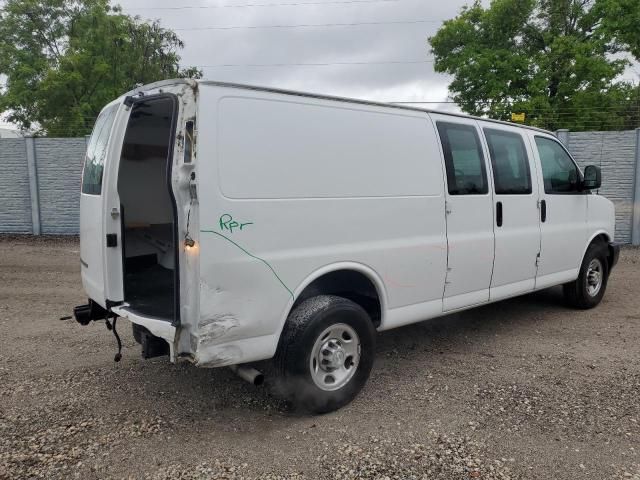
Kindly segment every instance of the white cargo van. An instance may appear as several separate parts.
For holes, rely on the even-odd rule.
[[[75,309],[77,321],[129,319],[145,357],[168,354],[172,362],[187,361],[202,367],[232,366],[246,377],[256,374],[244,364],[272,358],[289,397],[302,407],[317,412],[331,411],[349,402],[367,381],[374,359],[375,333],[560,284],[570,304],[582,309],[599,304],[620,251],[614,240],[614,204],[594,192],[600,185],[600,169],[589,165],[583,175],[560,142],[547,131],[495,121],[385,104],[216,82],[177,80],[142,86],[107,105],[97,120],[88,147],[81,194],[81,272],[89,303]]]

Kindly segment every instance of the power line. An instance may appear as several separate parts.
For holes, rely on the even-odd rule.
[[[554,114],[559,114],[567,112],[582,111],[593,111],[598,112],[604,110],[614,110],[626,106],[633,106],[637,103],[633,100],[627,100],[629,101],[612,102],[614,103],[603,106],[567,107],[550,107],[528,108],[522,108],[517,110],[522,110],[526,113],[531,112],[548,112]],[[447,100],[443,101],[388,101],[384,103],[403,104],[458,104],[458,102]],[[490,100],[483,101],[479,99],[478,101],[468,102],[477,105],[489,105],[494,104],[498,106],[502,105]],[[503,105],[505,106],[513,109],[513,105]]]
[[[300,2],[244,4],[235,5],[231,4],[198,6],[187,6],[165,7],[141,7],[127,8],[126,10],[177,10],[200,9],[244,8],[269,7],[313,6],[324,5],[368,4],[383,3],[396,3],[402,0],[337,0],[335,1],[327,1],[319,2],[315,1],[311,2]]]
[[[260,63],[256,64],[252,63],[244,63],[198,64],[187,64],[179,65],[180,69],[191,68],[209,68],[254,67],[277,67],[300,66],[318,67],[340,65],[378,65],[427,64],[432,63],[436,60],[430,59],[426,60],[390,60],[372,61],[318,62],[307,63],[303,62],[299,63]],[[84,58],[100,58],[105,59],[103,55],[88,55]],[[398,103],[421,103],[419,102],[395,102]]]
[[[250,29],[274,29],[297,28],[316,28],[339,27],[364,26],[392,25],[409,24],[442,23],[442,20],[409,20],[405,21],[394,21],[372,22],[335,23],[317,24],[270,25],[258,25],[236,26],[220,26],[202,27],[176,28],[166,27],[169,29],[175,31],[188,31],[223,30]]]
[[[381,61],[359,62],[337,62],[315,63],[282,63],[260,64],[223,64],[201,65],[191,65],[191,67],[202,68],[217,68],[240,67],[285,67],[292,66],[315,67],[319,67],[341,65],[387,65],[410,64],[422,64],[433,63],[435,60],[418,60],[414,61]]]
[[[337,0],[335,1],[326,1],[320,2],[316,1],[310,2],[295,2],[243,4],[235,5],[231,4],[215,5],[205,5],[201,6],[195,5],[187,6],[165,7],[134,7],[123,9],[123,11],[145,11],[149,10],[156,11],[200,10],[213,9],[238,8],[254,8],[277,7],[312,6],[327,6],[352,5],[365,4],[388,3],[396,3],[403,0]],[[4,7],[0,7],[0,12],[8,10]]]
[[[339,23],[312,24],[272,25],[245,25],[198,27],[188,27],[180,28],[164,27],[174,31],[201,31],[224,30],[255,29],[275,29],[298,28],[320,28],[341,27],[364,26],[393,25],[425,24],[432,23],[438,24],[443,22],[442,20],[401,20],[397,21],[365,22]],[[375,0],[378,1],[385,1],[389,2],[398,0]],[[366,2],[363,0],[359,0],[362,3],[371,3],[371,1]],[[185,7],[165,7],[177,9]],[[357,0],[350,0],[356,4]]]

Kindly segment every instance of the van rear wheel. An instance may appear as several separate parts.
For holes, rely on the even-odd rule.
[[[369,316],[361,306],[347,299],[331,295],[321,295],[304,301],[292,311],[283,330],[275,360],[275,364],[280,378],[281,392],[298,407],[314,413],[324,413],[339,409],[354,399],[367,381],[373,364],[375,343],[375,330]]]
[[[570,306],[581,309],[589,309],[598,305],[605,294],[609,272],[608,267],[607,246],[601,243],[593,243],[588,248],[580,268],[578,279],[563,286],[565,298]]]

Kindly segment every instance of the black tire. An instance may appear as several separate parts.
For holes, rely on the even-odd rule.
[[[375,354],[375,331],[371,319],[364,309],[357,304],[345,298],[331,295],[320,295],[304,301],[291,312],[282,333],[274,363],[279,379],[279,392],[292,402],[297,407],[313,413],[325,413],[339,409],[353,400],[365,384],[372,368]],[[312,352],[321,334],[334,325],[346,325],[356,332],[359,345],[360,357],[355,369],[345,384],[338,389],[330,391],[320,388],[312,376]]]
[[[565,299],[570,306],[580,309],[589,309],[598,305],[601,301],[605,293],[609,274],[608,265],[608,257],[607,246],[600,242],[589,245],[584,257],[577,280],[566,284],[563,287]],[[599,261],[601,266],[601,285],[597,293],[591,294],[589,290],[589,280],[588,275],[589,267],[595,259]]]

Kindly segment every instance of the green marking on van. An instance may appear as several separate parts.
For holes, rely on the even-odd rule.
[[[213,230],[200,230],[201,233],[211,233],[223,238],[231,243],[241,250],[246,254],[255,259],[265,264],[273,274],[279,282],[286,290],[288,292],[292,299],[294,299],[294,294],[286,285],[278,275],[272,266],[265,260],[251,253],[233,240],[222,234]]]
[[[226,213],[221,215],[219,219],[219,225],[221,231],[227,230],[231,233],[233,233],[234,229],[239,229],[241,232],[245,226],[254,224],[251,222],[247,222],[241,223],[233,219],[232,215]]]

